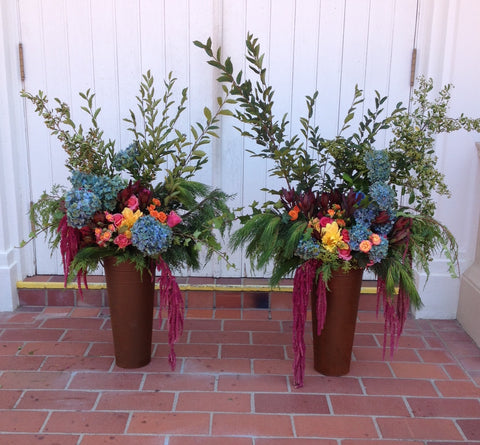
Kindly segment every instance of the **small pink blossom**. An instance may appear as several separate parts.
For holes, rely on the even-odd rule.
[[[348,261],[352,259],[351,250],[350,248],[345,248],[347,249],[338,249],[338,254],[339,258],[343,260]]]
[[[349,231],[347,229],[343,229],[342,232],[342,238],[345,243],[348,243],[350,240]]]
[[[127,202],[127,207],[130,208],[134,213],[139,207],[139,202],[138,198],[134,195],[131,195]]]
[[[113,222],[116,227],[119,227],[123,221],[124,220],[124,216],[122,214],[118,213],[112,215],[113,219]]]
[[[180,223],[182,221],[181,217],[177,215],[174,211],[171,211],[167,217],[167,225],[172,228],[173,227]]]
[[[97,244],[100,244],[101,240],[102,230],[101,228],[97,227],[94,232],[95,234]]]
[[[131,244],[131,240],[124,234],[120,234],[114,239],[114,243],[120,248],[124,248]]]
[[[321,218],[319,222],[321,227],[326,227],[327,224],[331,224],[333,221],[333,219],[325,216]]]

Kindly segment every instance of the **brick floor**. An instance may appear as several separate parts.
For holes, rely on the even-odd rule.
[[[102,444],[147,445],[426,445],[480,444],[480,352],[455,320],[408,320],[399,349],[392,359],[382,360],[383,322],[376,319],[371,295],[362,294],[350,374],[343,377],[328,377],[318,374],[312,367],[311,340],[307,335],[307,366],[303,388],[295,389],[292,383],[291,317],[286,291],[271,295],[268,308],[255,308],[253,295],[236,296],[228,291],[205,291],[187,310],[184,332],[177,346],[177,368],[172,372],[167,361],[168,350],[165,320],[159,321],[155,311],[152,362],[143,368],[127,370],[115,367],[108,312],[103,306],[65,306],[64,298],[43,298],[42,303],[56,301],[56,306],[25,306],[14,312],[0,313],[0,445],[98,445]],[[216,301],[220,306],[207,308]]]

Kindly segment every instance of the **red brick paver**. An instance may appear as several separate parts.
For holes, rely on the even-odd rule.
[[[68,294],[50,293],[48,299],[62,306],[23,307],[13,313],[0,313],[0,444],[87,445],[117,444],[124,445],[343,445],[429,445],[480,444],[480,351],[454,320],[408,320],[399,348],[393,358],[382,359],[383,321],[376,319],[374,296],[362,294],[350,374],[342,377],[321,376],[313,368],[309,323],[306,329],[307,357],[304,387],[295,389],[292,383],[292,326],[289,296],[287,292],[269,293],[270,308],[258,309],[254,305],[268,300],[256,292],[204,291],[197,300],[194,292],[188,291],[189,304],[183,335],[176,346],[177,366],[172,372],[167,360],[168,348],[165,318],[154,320],[152,362],[143,368],[128,370],[115,367],[108,309],[85,305],[64,306],[72,300],[70,290]],[[48,300],[43,289],[36,294],[42,305]]]

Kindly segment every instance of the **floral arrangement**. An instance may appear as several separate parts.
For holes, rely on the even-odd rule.
[[[285,186],[280,189],[268,189],[271,199],[263,204],[253,203],[249,214],[240,217],[243,226],[231,236],[233,248],[245,247],[245,253],[255,267],[262,268],[273,261],[272,286],[282,278],[294,272],[293,293],[294,337],[294,381],[297,386],[302,386],[305,363],[304,329],[307,306],[312,290],[319,296],[316,310],[318,323],[317,332],[321,333],[326,313],[326,290],[333,270],[370,269],[377,276],[377,295],[383,306],[385,321],[384,353],[389,333],[391,353],[397,346],[410,306],[418,308],[422,303],[415,285],[414,272],[416,268],[429,272],[429,263],[437,252],[444,251],[454,275],[457,256],[457,244],[448,229],[434,218],[435,208],[434,193],[445,196],[449,193],[442,174],[436,168],[434,141],[435,134],[459,130],[480,131],[480,120],[466,117],[452,118],[447,116],[451,85],[446,85],[432,101],[429,97],[434,85],[431,80],[420,78],[409,110],[399,103],[388,116],[383,108],[387,98],[375,93],[374,107],[357,120],[359,128],[347,135],[358,108],[364,101],[363,92],[356,87],[352,103],[338,135],[332,139],[322,138],[320,128],[312,122],[318,92],[306,98],[307,116],[300,119],[300,134],[290,134],[287,115],[277,120],[273,110],[274,89],[266,81],[267,77],[258,40],[249,34],[246,41],[246,59],[254,80],[246,78],[242,72],[235,73],[230,57],[222,59],[221,50],[213,51],[211,38],[204,43],[195,42],[209,57],[208,63],[220,71],[219,82],[226,85],[238,104],[233,115],[246,129],[237,128],[243,136],[253,139],[259,148],[250,155],[270,160],[270,176],[284,180]],[[385,140],[387,131],[391,139],[381,147],[379,140]]]
[[[225,113],[224,106],[230,100],[227,95],[218,99],[218,109],[214,112],[204,108],[205,123],[198,123],[190,127],[190,136],[176,128],[177,120],[185,109],[187,90],[182,90],[180,102],[174,110],[173,90],[176,79],[169,75],[163,97],[156,99],[153,76],[148,72],[143,77],[137,99],[140,118],[132,110],[126,121],[132,134],[132,143],[125,149],[115,151],[115,141],[105,141],[97,119],[101,109],[93,107],[95,95],[89,91],[80,94],[86,104],[82,108],[90,118],[91,126],[87,131],[73,122],[70,107],[59,99],[55,99],[56,106],[50,108],[47,97],[40,91],[36,96],[22,91],[23,96],[30,100],[52,134],[58,138],[67,155],[66,166],[70,173],[70,189],[55,185],[50,193],[45,192],[32,207],[31,216],[34,227],[31,239],[44,232],[52,249],[60,248],[64,266],[65,284],[76,277],[80,294],[82,290],[81,280],[87,288],[86,276],[97,269],[104,258],[115,257],[117,262],[132,261],[138,270],[150,273],[156,268],[161,272],[160,281],[161,306],[169,309],[169,328],[175,329],[169,335],[171,350],[169,359],[173,369],[176,365],[173,345],[182,333],[184,306],[179,288],[170,268],[186,267],[199,268],[200,249],[205,247],[207,260],[214,252],[229,262],[215,234],[217,229],[222,235],[232,218],[226,203],[229,198],[224,192],[193,180],[193,176],[208,160],[201,146],[210,142],[215,133],[219,116]]]

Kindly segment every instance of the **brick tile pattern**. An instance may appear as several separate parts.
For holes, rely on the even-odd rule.
[[[273,292],[266,296],[254,292],[204,291],[196,297],[191,290],[184,295],[190,301],[182,337],[176,346],[177,366],[173,372],[167,363],[168,349],[165,316],[160,322],[155,311],[152,362],[143,368],[128,370],[115,367],[108,311],[103,305],[104,297],[94,298],[92,289],[87,297],[98,306],[80,303],[74,289],[63,295],[30,290],[30,305],[11,313],[0,313],[0,444],[23,445],[34,443],[69,445],[95,445],[115,443],[126,445],[327,445],[427,445],[480,444],[480,351],[454,320],[408,320],[399,348],[392,359],[382,360],[383,321],[375,316],[375,298],[370,295],[362,294],[352,358],[351,372],[345,377],[324,377],[313,370],[310,325],[306,328],[307,364],[304,388],[295,389],[292,384],[291,306],[288,292]],[[213,284],[197,277],[190,284]],[[244,279],[251,285],[265,283]]]

